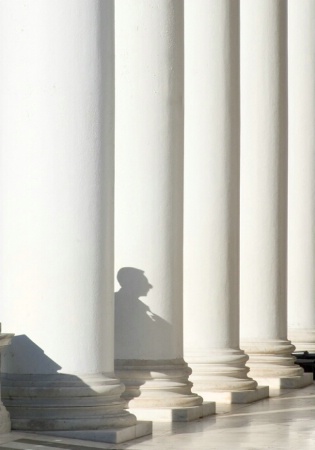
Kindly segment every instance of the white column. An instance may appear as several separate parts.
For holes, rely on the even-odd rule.
[[[257,389],[257,383],[247,376],[248,369],[245,365],[248,358],[239,347],[239,142],[240,138],[239,87],[239,2],[234,0],[190,0],[185,3],[185,168],[184,271],[184,328],[185,356],[193,371],[191,379],[197,392],[207,399],[234,402],[250,402],[268,395],[268,388]]]
[[[241,4],[241,125],[241,260],[240,279],[241,305],[241,345],[250,356],[249,363],[251,374],[254,378],[273,387],[298,387],[310,381],[307,376],[303,377],[303,370],[295,364],[291,354],[295,347],[287,339],[287,297],[286,293],[287,233],[287,56],[287,4],[285,0],[244,0]]]
[[[116,372],[126,385],[125,397],[129,402],[129,408],[137,408],[137,416],[154,417],[175,420],[186,420],[191,411],[194,419],[202,414],[202,399],[191,392],[190,371],[183,359],[182,315],[183,189],[183,0],[123,0],[116,2],[116,191],[115,238],[116,250],[115,259],[117,277],[115,346]],[[177,407],[178,415],[168,408]]]
[[[1,153],[0,176],[0,275],[0,315],[3,327],[17,333],[3,359],[4,383],[3,396],[10,413],[14,429],[54,432],[61,435],[92,439],[121,441],[135,437],[136,418],[124,410],[120,395],[125,387],[114,376],[113,256],[113,214],[114,147],[113,118],[114,114],[113,5],[111,1],[88,0],[20,1],[5,0],[1,2],[0,17],[0,89]]]
[[[288,230],[288,314],[289,336],[298,350],[304,350],[315,352],[315,208],[315,86],[315,2],[311,0],[296,1],[290,0],[288,11],[288,37],[289,117],[289,163]]]

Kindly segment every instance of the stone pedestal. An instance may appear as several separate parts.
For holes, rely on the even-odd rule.
[[[239,347],[239,159],[240,120],[239,113],[239,2],[232,0],[188,0],[185,4],[185,160],[184,277],[184,328],[185,356],[193,371],[191,378],[195,389],[204,398],[218,401],[247,403],[268,396],[268,388],[258,389],[256,381],[248,377],[247,356]]]
[[[288,57],[289,109],[289,166],[288,189],[288,325],[289,329],[288,333],[297,350],[315,352],[315,196],[315,92],[314,87],[315,65],[312,56],[315,51],[315,5],[313,1],[307,0],[301,2],[297,0],[289,0],[288,5]]]
[[[90,439],[93,433],[100,441],[118,442],[151,432],[151,423],[140,430],[135,416],[124,410],[124,403],[120,396],[125,388],[114,375],[113,243],[114,137],[113,129],[114,117],[114,18],[112,1],[87,0],[42,2],[38,0],[24,2],[3,0],[0,7],[0,71],[1,75],[0,92],[1,143],[0,236],[1,257],[0,314],[4,329],[13,329],[16,333],[11,346],[3,355],[3,400],[12,416],[12,429],[19,430],[56,433],[60,435]]]
[[[275,340],[274,341],[262,342],[245,342],[246,348],[250,356],[249,362],[251,375],[258,380],[261,385],[268,385],[271,389],[300,388],[305,387],[313,382],[313,377],[311,373],[304,373],[303,369],[297,364],[295,364],[295,357],[291,355],[295,348],[288,340]]]
[[[260,0],[243,0],[241,8],[241,125],[241,258],[240,280],[241,310],[241,345],[249,356],[250,374],[258,381],[272,386],[299,387],[305,384],[306,379],[301,368],[294,364],[295,358],[291,355],[295,348],[287,339],[287,279],[286,275],[287,259],[287,70],[287,5],[286,1]]]
[[[0,396],[0,434],[10,432],[11,428],[10,416],[7,410],[3,404]],[[0,332],[0,359],[1,357],[1,353],[3,352],[4,348],[10,345],[12,339],[14,335],[13,334],[9,334],[1,333],[1,329]]]
[[[192,383],[187,380],[192,371],[182,358],[178,360],[115,360],[116,375],[124,382],[126,389],[123,396],[130,411],[136,414],[137,418],[161,421],[191,421],[215,413],[215,405],[212,401],[201,404],[199,396],[191,393]]]
[[[202,406],[202,398],[191,392],[190,371],[183,359],[183,294],[182,290],[183,248],[183,83],[184,70],[183,25],[183,2],[163,0],[125,0],[116,3],[116,198],[115,221],[115,262],[118,282],[115,297],[115,367],[117,376],[127,385],[124,397],[137,416],[153,417],[157,420],[185,420],[197,418],[207,412]]]

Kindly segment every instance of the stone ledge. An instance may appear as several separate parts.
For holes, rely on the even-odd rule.
[[[205,400],[214,401],[220,403],[226,403],[243,404],[252,403],[260,400],[269,397],[269,386],[259,386],[255,389],[251,390],[229,391],[218,391],[198,392]]]
[[[68,438],[86,440],[98,442],[110,443],[117,444],[142,437],[148,435],[152,434],[152,421],[139,421],[136,425],[120,428],[114,428],[95,430],[82,430],[46,432],[37,432],[37,434],[52,436],[56,436]]]
[[[172,407],[150,408],[131,408],[127,410],[135,415],[139,420],[149,419],[150,420],[160,422],[187,422],[192,421],[197,419],[215,414],[215,402],[204,402],[201,406],[183,407]]]
[[[260,384],[268,385],[270,389],[295,389],[302,388],[308,386],[313,383],[313,373],[305,373],[301,376],[291,377],[254,377]]]

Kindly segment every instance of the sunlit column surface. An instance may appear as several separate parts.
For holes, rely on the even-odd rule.
[[[247,376],[248,369],[245,365],[248,358],[239,347],[239,143],[240,139],[239,86],[239,2],[234,0],[190,0],[185,3],[185,191],[184,249],[184,330],[185,356],[193,370],[192,378],[195,390],[205,398],[236,402],[250,402],[268,395],[268,388],[257,389],[257,383]]]
[[[287,2],[283,0],[242,0],[241,5],[241,195],[241,256],[240,260],[241,330],[241,345],[249,356],[250,373],[253,377],[274,387],[297,387],[312,381],[303,376],[303,370],[295,364],[291,354],[295,347],[287,339],[287,296],[286,292],[287,234]]]
[[[288,54],[289,106],[289,173],[288,184],[289,188],[288,203],[288,313],[289,336],[298,350],[307,350],[315,353],[315,125],[315,4],[313,0],[290,0],[288,4]]]
[[[25,1],[3,0],[0,5],[0,118],[1,124],[0,161],[0,316],[4,331],[15,331],[16,337],[3,358],[2,368],[5,373],[3,385],[3,398],[10,412],[13,429],[55,432],[67,436],[104,440],[119,441],[136,437],[136,418],[124,410],[120,395],[125,387],[114,376],[113,252],[114,119],[113,2],[93,0],[48,1],[34,0]]]
[[[129,401],[129,408],[137,408],[137,416],[141,417],[141,408],[148,408],[143,414],[147,417],[151,408],[159,416],[158,408],[181,407],[184,411],[181,417],[176,418],[171,410],[165,412],[172,420],[182,420],[186,414],[185,407],[196,412],[195,418],[202,413],[202,399],[191,392],[190,371],[183,359],[182,313],[183,223],[183,9],[183,0],[122,0],[116,2],[116,166],[115,262],[117,278],[115,346],[116,372],[126,385],[124,397]]]

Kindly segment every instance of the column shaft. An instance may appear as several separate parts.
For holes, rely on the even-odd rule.
[[[303,382],[302,369],[294,364],[294,359],[291,354],[295,347],[287,340],[287,297],[286,293],[287,227],[287,37],[287,4],[285,0],[243,0],[241,10],[241,125],[241,266],[241,338],[242,346],[249,355],[250,374],[255,378],[277,387],[296,387]]]
[[[191,392],[191,383],[187,380],[190,371],[183,359],[182,315],[183,207],[183,2],[179,0],[125,0],[116,2],[116,203],[115,228],[117,287],[115,309],[116,314],[115,343],[116,372],[126,385],[125,397],[129,402],[129,407],[187,407],[201,405],[202,399]]]
[[[315,3],[311,0],[306,0],[302,2],[291,0],[288,4],[288,41],[289,109],[289,176],[288,183],[289,189],[288,202],[288,314],[289,336],[298,350],[306,350],[315,352],[315,242],[314,238],[315,226],[315,89],[314,81],[315,71]]]

